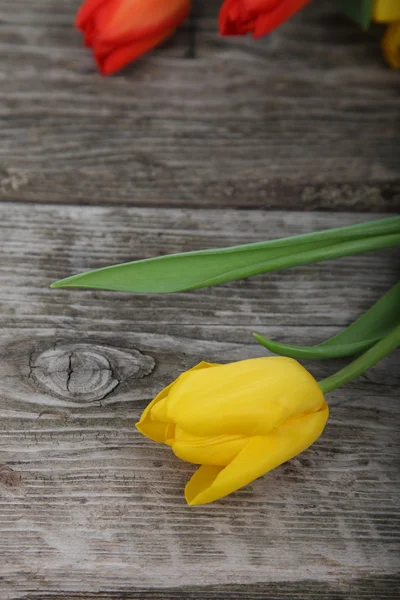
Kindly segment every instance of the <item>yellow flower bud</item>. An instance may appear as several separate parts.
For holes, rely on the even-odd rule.
[[[146,408],[136,426],[141,433],[153,440],[167,444],[179,458],[192,463],[201,465],[185,487],[185,497],[189,505],[205,504],[221,498],[242,487],[295,456],[307,448],[321,435],[328,417],[328,408],[321,390],[312,375],[295,360],[284,357],[266,357],[241,361],[224,365],[203,362],[180,376],[160,393]]]
[[[384,23],[389,23],[400,19],[400,0],[375,0],[373,6],[372,19],[377,22]]]
[[[399,69],[400,67],[400,20],[388,26],[386,31],[382,39],[381,46],[382,44],[382,50],[386,60],[391,67]]]

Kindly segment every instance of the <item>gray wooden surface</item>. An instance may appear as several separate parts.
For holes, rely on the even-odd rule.
[[[81,35],[70,26],[78,0],[0,0],[0,51],[1,57],[0,118],[4,119],[0,152],[0,199],[42,202],[186,206],[331,209],[391,211],[400,208],[399,147],[399,74],[386,68],[379,47],[382,27],[363,34],[337,13],[337,0],[319,0],[268,38],[255,42],[248,38],[220,39],[215,25],[219,0],[197,0],[199,17],[196,21],[194,59],[187,58],[193,48],[193,32],[187,25],[168,44],[111,79],[98,78],[90,51],[81,48]]]
[[[73,0],[1,0],[0,17],[0,600],[357,600],[398,598],[400,562],[399,447],[399,385],[398,354],[392,355],[355,382],[329,395],[331,416],[322,438],[306,452],[235,494],[210,506],[187,508],[182,490],[194,467],[176,459],[169,450],[141,437],[132,426],[149,400],[173,378],[202,359],[225,362],[265,354],[250,335],[255,330],[284,341],[313,344],[333,334],[365,310],[398,279],[399,250],[390,250],[266,275],[205,290],[171,296],[135,296],[97,291],[49,290],[49,283],[72,273],[117,262],[178,251],[236,244],[348,224],[397,212],[400,205],[399,75],[386,69],[379,52],[379,27],[363,35],[338,15],[333,1],[316,2],[264,41],[219,39],[215,27],[216,1],[197,3],[197,18],[164,47],[112,78],[100,79],[70,24],[78,4]],[[344,365],[344,361],[304,363],[318,379]]]

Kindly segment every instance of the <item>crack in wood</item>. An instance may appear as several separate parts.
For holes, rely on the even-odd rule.
[[[68,357],[68,368],[67,373],[66,388],[70,393],[70,387],[69,387],[71,379],[73,372],[72,363],[72,359],[73,353],[70,353]]]

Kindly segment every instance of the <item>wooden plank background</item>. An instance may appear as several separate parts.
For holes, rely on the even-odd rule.
[[[387,251],[286,271],[199,291],[168,296],[133,296],[107,292],[48,290],[50,281],[74,271],[164,251],[175,251],[261,239],[265,234],[278,235],[361,221],[361,215],[269,212],[96,207],[12,205],[3,204],[0,221],[4,252],[1,262],[1,338],[0,448],[3,466],[0,472],[3,591],[7,598],[40,598],[29,590],[58,591],[52,598],[71,598],[71,591],[114,591],[138,587],[152,590],[155,598],[168,597],[153,588],[169,588],[170,598],[185,598],[193,586],[222,585],[221,597],[239,598],[260,597],[303,597],[317,598],[360,597],[368,579],[378,588],[380,598],[391,598],[392,578],[398,566],[398,447],[396,433],[399,411],[397,357],[388,358],[355,383],[330,395],[331,417],[325,434],[311,449],[238,493],[213,505],[189,509],[183,500],[183,487],[194,467],[177,460],[169,450],[140,436],[133,427],[142,409],[155,393],[179,373],[203,359],[219,362],[264,355],[263,349],[252,341],[251,331],[258,330],[281,339],[316,342],[334,333],[365,309],[396,280],[398,251]],[[318,378],[324,376],[343,362],[306,364]],[[219,588],[210,588],[206,593],[220,597]],[[142,591],[135,591],[127,598],[145,597]],[[301,583],[296,596],[294,581]]]
[[[173,378],[202,359],[223,362],[264,355],[250,334],[255,330],[286,342],[315,343],[335,333],[365,310],[398,279],[399,250],[389,250],[266,275],[205,290],[168,296],[141,296],[97,291],[49,290],[51,281],[83,270],[164,253],[236,244],[359,222],[399,211],[399,75],[386,68],[379,52],[380,27],[362,34],[338,14],[334,1],[316,2],[264,41],[218,38],[215,22],[218,1],[198,2],[195,17],[169,43],[113,78],[100,79],[70,22],[79,3],[74,0],[1,0],[0,9],[0,600],[359,600],[399,598],[399,354],[387,358],[355,382],[329,395],[331,415],[325,434],[306,452],[231,496],[209,506],[187,508],[182,489],[194,468],[138,434],[132,427],[149,400]],[[346,363],[306,361],[305,365],[320,379]]]
[[[192,27],[186,26],[166,45],[111,79],[98,78],[90,51],[81,48],[81,35],[70,26],[79,0],[2,0],[0,7],[0,49],[1,57],[0,116],[3,126],[0,153],[0,199],[44,202],[173,206],[288,208],[394,211],[400,208],[399,145],[399,76],[385,66],[378,43],[384,29],[378,26],[364,34],[338,14],[336,0],[317,1],[266,39],[255,42],[248,38],[220,39],[215,25],[219,0],[198,1],[194,46]]]

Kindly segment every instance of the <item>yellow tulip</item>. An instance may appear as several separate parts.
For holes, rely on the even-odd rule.
[[[385,34],[382,39],[381,46],[382,44],[382,50],[386,60],[391,67],[399,69],[400,67],[400,20],[394,23],[393,23],[387,27]]]
[[[244,486],[305,450],[321,435],[328,417],[328,408],[318,384],[311,374],[294,359],[283,357],[263,357],[222,365],[203,362],[183,374],[157,395],[144,411],[136,426],[140,432],[154,441],[164,443],[171,447],[176,456],[188,462],[201,465],[186,485],[185,497],[189,505],[205,504],[223,497]]]
[[[372,17],[373,21],[383,23],[390,23],[394,21],[400,20],[400,0],[375,0],[373,6]]]
[[[381,23],[390,23],[381,42],[382,50],[387,63],[393,68],[400,68],[400,0],[374,0],[372,15],[372,20]]]

